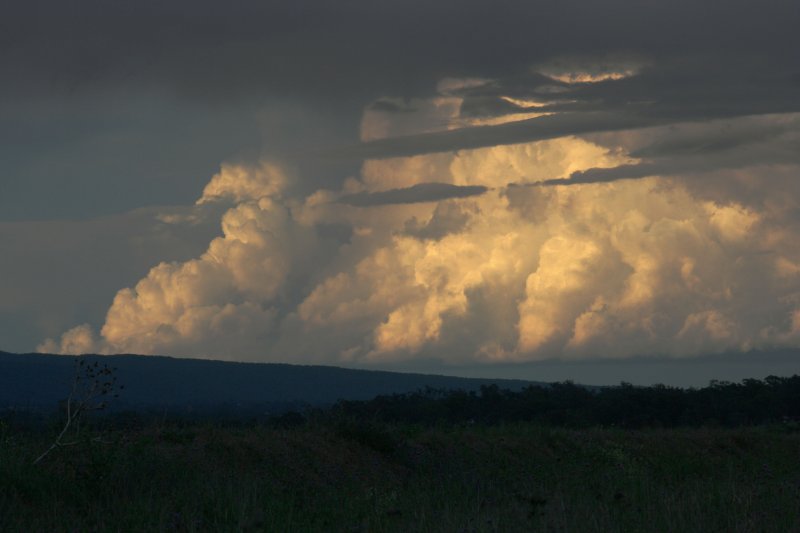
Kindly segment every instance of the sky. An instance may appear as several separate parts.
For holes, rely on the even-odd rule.
[[[795,1],[474,1],[232,1],[119,2],[35,0],[8,5],[0,22],[0,349],[19,352],[155,354],[242,361],[285,362],[527,379],[686,384],[800,373],[800,38],[800,7]]]

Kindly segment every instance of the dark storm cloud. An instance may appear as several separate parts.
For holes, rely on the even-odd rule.
[[[494,126],[480,126],[376,140],[328,152],[329,157],[369,158],[374,159],[408,156],[439,152],[536,141],[569,135],[628,129],[653,125],[655,122],[639,116],[598,112],[586,113],[566,113],[555,115],[550,115]]]
[[[680,156],[719,154],[746,146],[760,145],[775,142],[773,149],[789,148],[785,145],[800,133],[800,114],[787,115],[761,116],[748,117],[737,120],[723,120],[707,123],[695,128],[673,128],[661,135],[656,134],[656,138],[649,144],[631,151],[631,156],[639,158],[658,158]]]
[[[461,186],[443,183],[422,183],[405,188],[395,189],[379,192],[362,192],[343,196],[338,201],[343,204],[360,207],[367,207],[398,204],[405,204],[433,202],[454,198],[462,198],[484,194],[489,189],[484,186]]]
[[[406,113],[415,111],[415,109],[410,107],[404,107],[395,103],[389,101],[383,100],[379,100],[370,104],[369,109],[374,111],[378,111],[386,113]]]
[[[701,65],[680,63],[659,68],[647,68],[640,74],[627,79],[587,84],[577,84],[556,95],[560,101],[530,110],[554,114],[493,126],[479,126],[370,141],[330,151],[329,156],[360,158],[387,158],[536,141],[564,136],[650,127],[685,122],[697,122],[759,114],[800,112],[800,69],[774,72],[744,59],[737,63],[702,69]],[[499,84],[477,90],[477,96],[465,100],[469,115],[497,116],[520,111],[518,106],[510,108],[498,96],[506,95],[505,84],[502,79]],[[536,90],[535,84],[529,93],[516,92],[515,97],[546,99],[548,95]],[[752,67],[745,76],[742,69],[746,67]]]
[[[213,121],[238,122],[252,132],[254,117],[267,108],[302,109],[301,118],[263,126],[269,156],[279,153],[319,180],[341,180],[341,174],[327,169],[361,157],[388,157],[539,140],[555,136],[614,130],[679,121],[797,109],[800,86],[800,47],[795,29],[799,6],[792,0],[716,2],[712,0],[651,3],[629,0],[543,2],[455,0],[437,2],[352,0],[334,3],[312,0],[124,2],[33,0],[7,7],[0,19],[0,96],[0,138],[16,138],[32,124],[10,125],[1,119],[19,107],[40,109],[47,117],[76,105],[101,118],[114,116],[114,100],[125,106],[133,94],[148,108],[173,106],[187,116],[217,114]],[[464,116],[492,116],[519,111],[498,96],[536,97],[554,102],[544,111],[586,113],[517,124],[435,133],[356,145],[362,109],[381,97],[429,97],[444,76],[485,78],[493,82],[457,92],[465,97]],[[645,58],[650,66],[633,79],[574,87],[548,78],[534,69],[556,58],[616,55]],[[37,189],[80,179],[91,189],[103,188],[103,179],[124,172],[131,175],[111,189],[131,189],[129,196],[140,198],[133,206],[120,200],[107,211],[136,208],[153,189],[134,186],[133,174],[154,174],[132,163],[121,169],[75,169],[72,161],[57,162],[72,177],[51,181],[29,165],[10,171],[18,182],[5,191],[9,202],[24,203],[35,197],[29,182],[41,181]],[[41,160],[41,151],[50,149],[44,132],[53,130],[48,118],[23,145],[27,160]],[[153,131],[147,138],[168,148],[179,138],[152,119],[141,126]],[[183,184],[204,180],[209,172],[165,161]],[[111,129],[128,128],[129,120],[114,118],[84,134],[94,143]],[[229,127],[203,136],[220,145],[237,132]],[[242,155],[227,147],[203,151],[215,160]],[[211,130],[182,118],[170,122],[193,132]],[[383,111],[404,111],[402,107],[381,99],[375,104]],[[312,156],[321,152],[344,156],[339,162]],[[154,160],[155,146],[139,158]],[[176,193],[162,201],[177,202],[185,199]],[[114,160],[125,160],[130,154],[113,153]],[[328,133],[315,139],[308,134],[321,130]],[[89,147],[80,159],[92,160]],[[13,159],[18,150],[0,156]],[[70,124],[63,127],[74,138]]]
[[[796,164],[800,161],[800,157],[796,154],[782,154],[784,159],[780,159],[773,154],[762,154],[764,157],[756,157],[757,154],[749,153],[740,157],[736,157],[725,160],[712,160],[705,156],[678,158],[645,163],[627,165],[611,168],[596,168],[572,173],[567,179],[550,179],[530,185],[539,186],[546,186],[603,183],[629,179],[643,178],[653,176],[674,176],[680,174],[693,175],[717,170],[739,168],[761,164]],[[800,144],[796,144],[795,150],[800,149]]]
[[[800,164],[800,115],[776,117],[750,117],[733,121],[722,121],[716,124],[705,124],[687,132],[687,128],[673,128],[660,139],[631,154],[636,157],[648,157],[643,162],[608,168],[596,168],[573,172],[567,179],[550,179],[530,185],[544,186],[601,183],[660,175],[671,176],[682,174],[697,174],[719,170],[751,167],[759,165],[778,164],[793,165]]]
[[[267,93],[319,98],[331,103],[330,98],[361,100],[389,92],[406,95],[429,91],[439,76],[483,76],[495,78],[526,70],[532,64],[557,55],[628,49],[660,60],[709,53],[740,57],[746,54],[767,55],[773,64],[787,66],[798,58],[795,33],[798,9],[794,0],[754,2],[739,0],[722,3],[710,0],[648,3],[632,0],[542,2],[454,0],[438,2],[353,0],[333,3],[314,0],[288,0],[219,2],[206,0],[120,2],[35,0],[6,7],[0,27],[0,63],[6,76],[5,90],[78,91],[99,84],[164,84],[187,96],[224,99],[235,96],[263,98]]]
[[[585,184],[606,183],[623,180],[643,178],[653,176],[669,176],[679,173],[695,173],[714,169],[698,160],[692,161],[682,160],[659,163],[645,163],[625,165],[612,168],[595,168],[584,171],[573,172],[567,179],[550,179],[525,186],[559,186]]]

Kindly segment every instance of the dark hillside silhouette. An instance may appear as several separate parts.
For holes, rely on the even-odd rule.
[[[226,407],[230,410],[268,406],[272,410],[282,411],[302,405],[325,406],[340,400],[367,400],[379,395],[405,393],[429,387],[440,389],[478,390],[482,386],[493,384],[516,391],[532,383],[528,381],[482,379],[348,369],[328,366],[307,366],[282,364],[244,363],[134,355],[96,356],[88,355],[81,358],[115,367],[115,375],[126,389],[119,399],[109,405],[109,409],[158,409],[162,408],[201,409]],[[38,354],[16,354],[0,352],[0,409],[15,408],[52,409],[68,394],[74,371],[74,357]]]

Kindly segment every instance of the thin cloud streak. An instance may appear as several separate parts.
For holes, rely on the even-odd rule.
[[[610,168],[595,168],[573,172],[566,178],[548,179],[529,185],[546,186],[603,183],[654,176],[669,176],[692,175],[765,165],[800,165],[800,118],[796,115],[771,115],[758,117],[746,117],[737,121],[726,120],[718,124],[683,124],[683,129],[632,152],[633,157],[649,156],[649,160]]]
[[[456,198],[466,198],[483,194],[489,191],[488,187],[475,185],[471,186],[461,186],[444,183],[421,183],[410,187],[377,192],[363,192],[344,195],[338,199],[338,203],[359,207],[371,207],[387,205],[408,204],[435,202]]]

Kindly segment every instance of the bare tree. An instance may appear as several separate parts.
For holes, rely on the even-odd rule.
[[[116,369],[105,364],[101,365],[96,361],[92,364],[81,358],[75,358],[75,370],[71,391],[65,402],[66,417],[64,426],[52,444],[32,464],[37,464],[53,451],[58,448],[78,444],[78,440],[64,441],[70,430],[74,427],[77,437],[81,416],[88,411],[101,410],[105,408],[109,397],[118,397],[118,390],[122,390],[125,386],[116,384],[117,378],[113,374]]]

